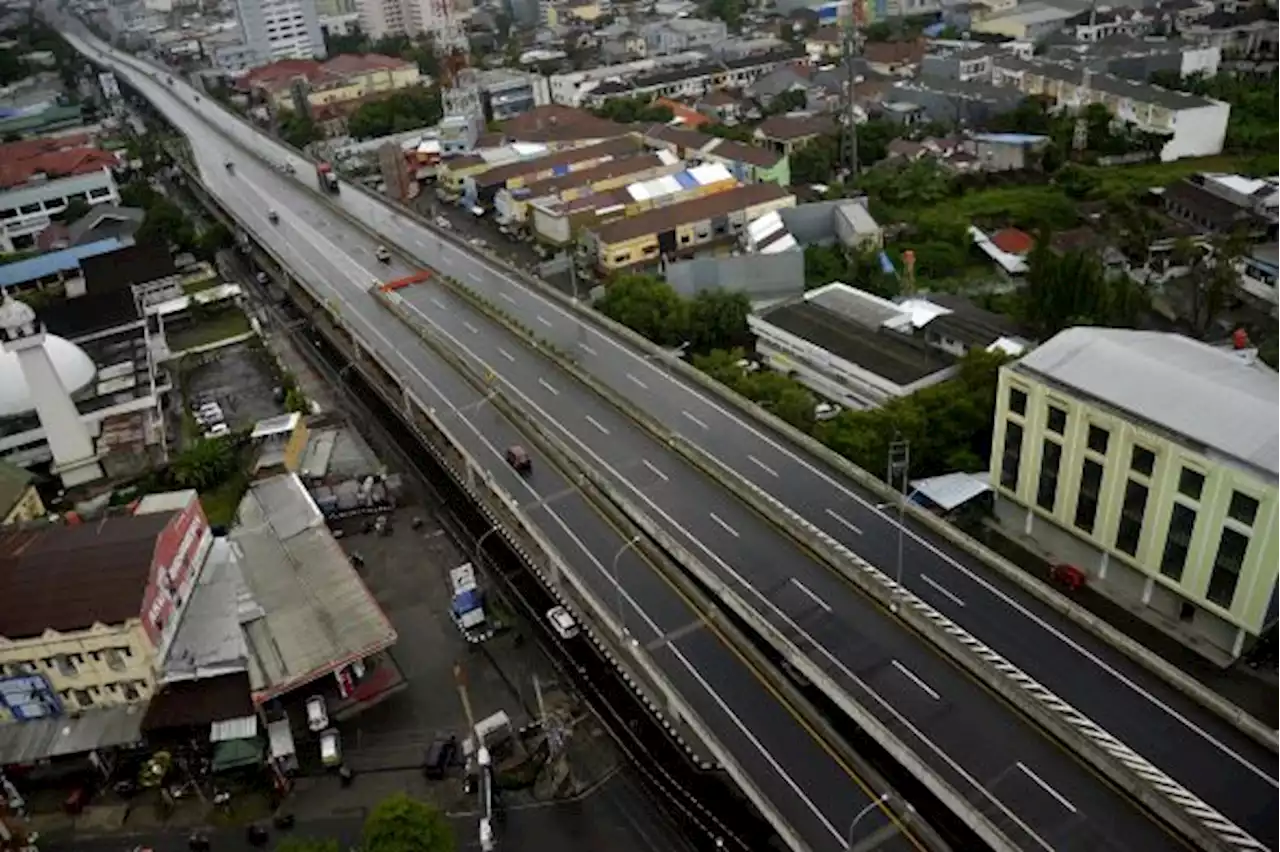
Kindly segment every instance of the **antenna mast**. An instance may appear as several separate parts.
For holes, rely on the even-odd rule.
[[[430,19],[427,23],[427,30],[431,35],[434,49],[440,58],[442,102],[444,115],[466,115],[481,121],[483,117],[475,71],[470,66],[470,45],[465,29],[455,15],[454,0],[431,0],[428,4]]]
[[[845,75],[843,111],[845,128],[844,139],[844,158],[847,171],[847,180],[855,180],[859,171],[859,158],[855,101],[855,88],[857,77],[855,62],[859,50],[858,35],[863,15],[862,0],[851,0],[851,12],[842,32],[842,61],[844,65]]]

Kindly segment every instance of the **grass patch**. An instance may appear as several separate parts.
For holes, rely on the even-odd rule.
[[[218,313],[213,314],[187,327],[168,333],[169,350],[176,352],[210,344],[231,337],[249,332],[251,328],[248,317],[238,309],[226,309]]]
[[[229,528],[234,522],[240,501],[249,488],[251,476],[249,469],[250,458],[246,455],[235,473],[221,484],[198,495],[210,526],[221,526]]]
[[[222,283],[216,274],[209,277],[183,283],[182,287],[185,295],[190,296],[202,291],[208,290],[221,285]]]

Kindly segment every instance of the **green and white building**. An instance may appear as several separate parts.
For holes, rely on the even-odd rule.
[[[1218,662],[1237,658],[1263,630],[1274,627],[1277,611],[1277,481],[1280,452],[1280,393],[1276,373],[1244,352],[1216,348],[1182,336],[1156,332],[1082,327],[1064,331],[1019,361],[1002,368],[993,434],[992,477],[997,516],[1006,529],[1032,538],[1040,549],[1087,572],[1090,584]]]

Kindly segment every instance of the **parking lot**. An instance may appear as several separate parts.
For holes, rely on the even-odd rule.
[[[251,427],[257,420],[283,413],[283,400],[277,392],[279,381],[269,356],[261,347],[251,342],[245,342],[184,358],[179,367],[185,408],[216,403],[229,430],[236,430]]]

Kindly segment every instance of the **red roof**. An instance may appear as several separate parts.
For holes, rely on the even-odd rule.
[[[393,70],[403,68],[414,64],[406,60],[379,54],[341,54],[328,60],[323,67],[327,75],[346,76],[380,70]]]
[[[274,88],[282,83],[286,84],[300,76],[310,80],[318,78],[321,74],[321,63],[314,60],[286,59],[250,70],[239,79],[240,86],[245,89],[252,89],[257,87]]]
[[[312,84],[325,80],[338,81],[357,75],[380,70],[391,70],[403,68],[414,64],[406,60],[378,54],[340,54],[323,63],[311,60],[287,59],[251,70],[240,79],[241,87],[247,89],[257,88],[272,91],[279,91],[291,85],[295,79],[302,77]]]
[[[695,128],[711,122],[710,118],[703,115],[690,107],[668,98],[659,98],[654,101],[655,106],[664,106],[671,109],[674,118],[684,127]]]
[[[991,242],[999,249],[1009,254],[1022,255],[1029,253],[1034,246],[1034,239],[1029,235],[1015,228],[1008,228],[995,233],[991,238]]]
[[[0,147],[0,187],[7,189],[22,185],[38,174],[44,174],[53,179],[97,172],[104,168],[113,168],[120,163],[116,154],[91,147],[77,147],[65,148],[46,145],[42,147],[20,142]],[[30,142],[53,142],[57,140],[30,140]]]

